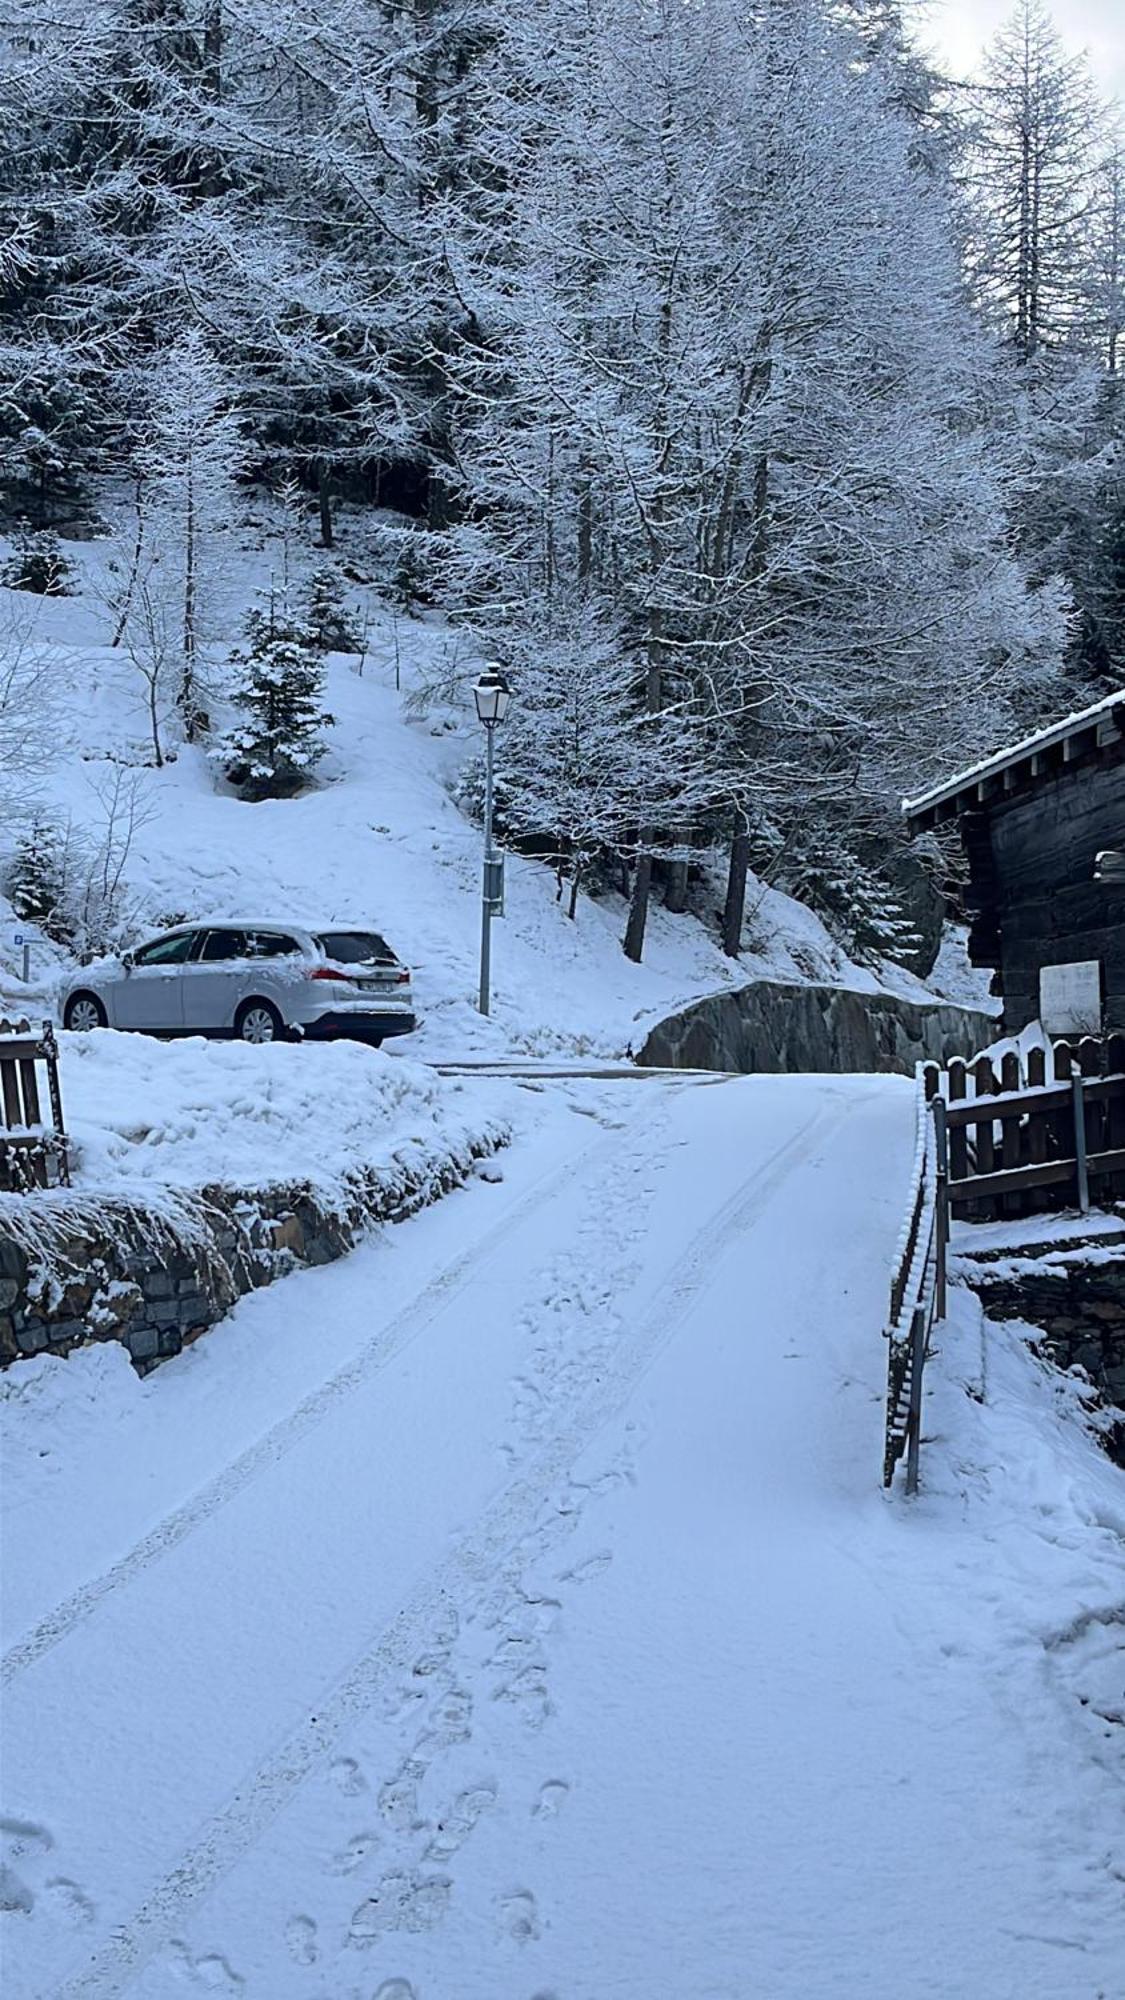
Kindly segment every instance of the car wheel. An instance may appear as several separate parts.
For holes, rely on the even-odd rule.
[[[245,1002],[238,1012],[235,1022],[235,1032],[237,1037],[246,1043],[256,1045],[271,1043],[282,1038],[284,1024],[276,1008],[268,1001],[258,999]]]
[[[72,1032],[87,1032],[108,1026],[107,1013],[102,1003],[92,994],[83,992],[74,995],[67,1001],[64,1012],[64,1027]]]

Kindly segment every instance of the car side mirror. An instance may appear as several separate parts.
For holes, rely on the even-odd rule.
[[[131,972],[135,964],[135,956],[131,951],[127,951],[122,954],[122,965],[127,973]]]

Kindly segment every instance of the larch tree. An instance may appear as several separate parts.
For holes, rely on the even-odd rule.
[[[1020,0],[986,53],[980,84],[972,92],[976,126],[967,164],[976,226],[970,245],[969,268],[977,294],[1004,326],[1022,363],[1032,362],[1042,349],[1066,342],[1079,320],[1101,112],[1085,56],[1066,54],[1044,0]]]
[[[189,331],[162,356],[158,382],[152,382],[143,442],[137,454],[138,471],[147,496],[149,541],[171,579],[177,605],[182,665],[176,702],[188,742],[194,740],[205,717],[200,679],[200,653],[208,616],[208,590],[213,586],[219,533],[230,528],[234,481],[244,452],[230,382],[197,331]]]

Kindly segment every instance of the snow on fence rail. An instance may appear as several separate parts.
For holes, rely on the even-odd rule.
[[[0,1191],[23,1192],[56,1184],[69,1185],[69,1166],[58,1073],[58,1052],[51,1023],[46,1022],[37,1036],[26,1019],[14,1024],[0,1018]],[[44,1122],[37,1066],[43,1065],[51,1123]]]
[[[917,1492],[923,1375],[933,1323],[946,1315],[946,1261],[949,1227],[948,1183],[943,1100],[927,1090],[926,1065],[916,1068],[915,1152],[907,1204],[892,1271],[889,1315],[885,1331],[888,1342],[888,1375],[884,1453],[884,1485],[890,1487],[897,1462],[906,1455],[906,1493]]]

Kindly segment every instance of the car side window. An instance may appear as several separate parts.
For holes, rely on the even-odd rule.
[[[265,932],[252,932],[247,934],[245,955],[254,959],[275,958],[300,954],[300,947],[294,938],[279,933]]]
[[[187,959],[194,937],[194,933],[182,933],[170,938],[161,939],[136,951],[133,962],[136,967],[141,967],[181,963]]]
[[[207,933],[201,950],[198,955],[198,961],[204,963],[222,962],[245,958],[248,954],[246,933],[234,930],[212,930]]]

